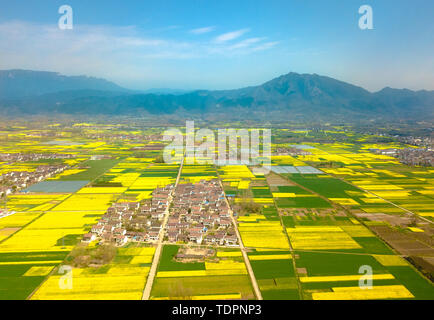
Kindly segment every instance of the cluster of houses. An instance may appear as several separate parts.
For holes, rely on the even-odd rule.
[[[34,184],[61,172],[70,167],[64,164],[65,165],[41,165],[36,168],[35,171],[11,171],[0,175],[0,196],[8,195],[16,191]]]
[[[3,162],[15,162],[34,161],[50,159],[68,159],[73,158],[76,156],[72,154],[62,154],[52,153],[48,154],[36,153],[3,153],[1,154],[0,155],[0,161]]]
[[[230,209],[225,199],[223,191],[218,181],[214,179],[210,181],[201,180],[200,182],[193,184],[192,183],[180,184],[176,188],[166,229],[166,234],[168,242],[193,242],[199,244],[209,244],[233,246],[238,245],[238,241],[230,215]]]
[[[412,148],[398,149],[394,148],[386,149],[370,149],[370,151],[377,154],[386,155],[392,156],[397,158],[401,163],[412,166],[434,166],[434,149],[429,148]]]
[[[401,162],[408,165],[417,166],[434,166],[434,150],[426,149],[407,148],[399,150],[397,157]]]
[[[96,240],[105,243],[114,243],[120,247],[130,241],[135,242],[154,242],[158,240],[162,229],[162,222],[170,201],[169,199],[173,186],[172,184],[162,188],[158,188],[153,191],[153,196],[150,201],[140,202],[122,202],[114,203],[91,229],[89,233],[85,234],[83,238],[83,242],[90,242]]]
[[[113,141],[125,140],[132,141],[141,141],[139,142],[148,141],[159,141],[163,140],[163,136],[158,134],[149,135],[135,134],[118,134],[112,133],[101,132],[97,133],[87,134],[87,138],[98,140]]]
[[[275,155],[279,156],[280,155],[288,155],[292,156],[301,155],[310,155],[313,153],[304,150],[302,149],[291,147],[276,147],[274,154]]]
[[[137,147],[133,147],[129,150],[136,151],[151,151],[160,150],[164,149],[165,145],[166,144],[160,143],[151,143],[146,145]]]
[[[129,242],[157,242],[164,231],[164,240],[170,242],[178,242],[202,244],[211,244],[225,246],[238,246],[238,241],[230,214],[230,209],[225,199],[223,191],[218,180],[202,181],[194,184],[188,183],[178,185],[172,198],[173,185],[155,189],[152,194],[152,199],[141,202],[122,202],[114,203],[83,238],[83,242],[98,241],[102,243],[112,243],[121,246]],[[163,231],[163,222],[167,213],[167,223]]]
[[[434,138],[431,133],[431,136],[427,135],[427,136],[420,137],[414,136],[396,136],[397,140],[401,142],[415,146],[426,148],[429,150],[434,150]]]
[[[215,249],[197,250],[192,250],[189,248],[182,247],[177,251],[179,252],[175,255],[175,259],[182,262],[187,261],[194,261],[198,262],[203,261],[207,258],[211,258],[211,257],[215,256],[216,251]]]
[[[6,209],[0,209],[0,219],[14,214],[17,212],[14,211],[10,211]]]
[[[398,149],[394,148],[382,149],[370,148],[369,151],[375,154],[384,155],[394,156],[395,155],[398,153]]]

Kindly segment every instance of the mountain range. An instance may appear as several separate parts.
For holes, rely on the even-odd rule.
[[[419,119],[430,120],[434,119],[434,91],[385,88],[377,92],[370,92],[360,87],[328,77],[315,74],[300,74],[291,72],[271,80],[261,85],[231,90],[199,90],[187,92],[167,89],[156,89],[141,92],[125,89],[107,80],[83,76],[66,76],[52,72],[21,70],[0,70],[0,113],[8,115],[38,114],[115,115],[148,115],[177,114],[201,116],[220,115],[225,118],[259,118],[266,117],[270,119],[286,117],[294,119],[337,119],[341,120],[366,118],[403,119]]]

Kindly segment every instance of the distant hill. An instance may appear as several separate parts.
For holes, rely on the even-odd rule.
[[[111,91],[125,93],[129,91],[107,80],[84,76],[65,76],[58,73],[41,71],[19,70],[0,70],[0,98],[7,99],[20,98],[64,91],[79,90],[88,90]]]
[[[166,95],[170,94],[173,95],[179,95],[188,93],[194,91],[194,90],[173,89],[169,88],[153,88],[146,90],[140,92],[143,94],[151,94]]]
[[[232,90],[207,91],[203,90],[188,92],[173,91],[169,89],[155,89],[150,92],[140,93],[126,90],[106,80],[84,77],[69,77],[49,72],[41,72],[13,70],[0,72],[0,112],[8,114],[42,114],[46,113],[123,115],[158,114],[216,115],[222,118],[236,118],[283,119],[287,118],[298,119],[332,119],[339,120],[368,118],[401,119],[434,119],[434,91],[413,91],[406,89],[394,89],[388,88],[372,93],[360,87],[328,77],[312,74],[298,74],[292,72],[269,81],[261,85]]]

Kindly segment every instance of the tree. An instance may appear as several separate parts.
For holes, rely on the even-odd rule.
[[[164,159],[162,155],[158,155],[155,159],[155,163],[164,163]]]
[[[240,197],[240,201],[237,205],[237,209],[238,209],[240,214],[260,213],[262,207],[261,205],[254,202],[252,198],[250,198],[248,194],[245,191]]]
[[[1,198],[0,199],[3,205],[5,210],[7,209],[7,199],[8,199],[6,194],[4,191],[1,195]]]
[[[113,260],[117,253],[117,249],[114,245],[110,244],[106,244],[99,246],[95,248],[89,248],[85,245],[79,244],[71,251],[70,256],[72,266],[77,267],[88,267],[91,263],[102,265],[108,264]]]

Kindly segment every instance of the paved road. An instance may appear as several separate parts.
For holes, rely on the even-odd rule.
[[[158,241],[157,246],[147,280],[144,291],[143,290],[142,300],[149,300],[152,287],[157,270],[159,260],[160,260],[163,244],[164,232],[169,216],[169,207],[172,200],[172,192],[169,198],[169,205],[165,213],[162,226],[163,231],[160,235]],[[233,215],[233,211],[230,208],[230,216],[235,228],[236,233],[245,264],[249,274],[253,287],[256,296],[258,300],[263,300],[259,287],[249,260],[239,232],[237,224],[235,219]],[[183,157],[178,174],[174,190],[178,184],[182,170],[184,159]],[[225,200],[229,208],[230,206],[228,201],[225,196]],[[220,179],[219,180],[220,185],[223,191],[224,190]]]
[[[230,216],[235,229],[239,244],[243,257],[246,267],[248,271],[255,294],[258,300],[263,300],[263,298],[260,290],[255,276],[249,260],[248,257],[246,250],[242,241],[242,239],[239,232],[237,222],[233,215],[233,213],[225,194],[225,200],[229,208]],[[218,178],[219,182],[222,189],[223,190],[224,190],[220,177]]]
[[[168,200],[168,205],[165,212],[162,225],[162,228],[160,232],[156,250],[153,259],[151,267],[148,275],[146,284],[142,296],[142,300],[149,300],[154,280],[157,270],[158,264],[160,259],[163,246],[163,242],[165,231],[169,216],[169,208],[173,198],[173,193],[178,185],[181,174],[184,161],[184,157],[183,156],[181,163],[175,184],[175,185],[170,194]]]

